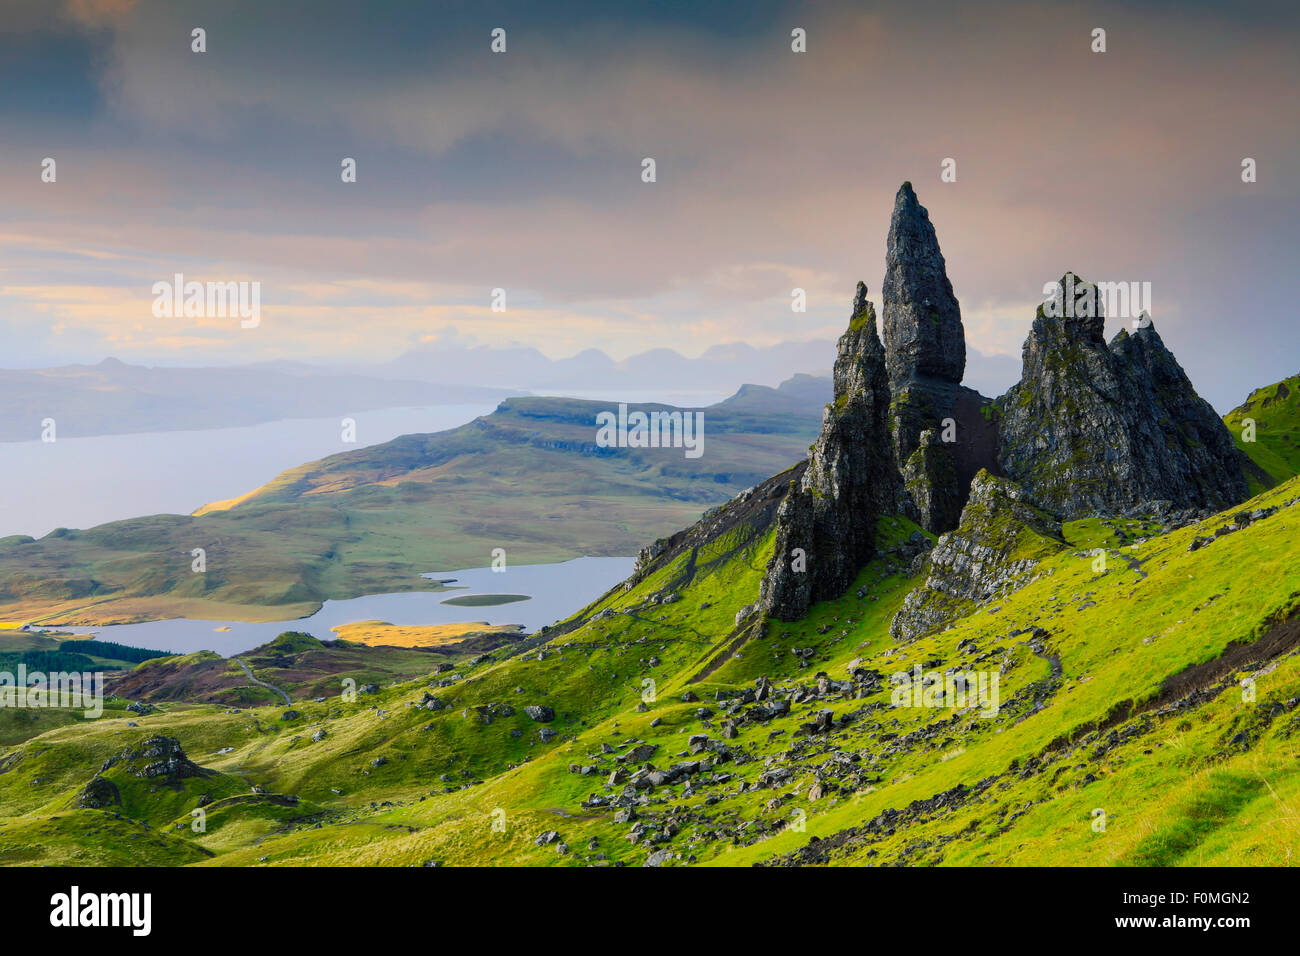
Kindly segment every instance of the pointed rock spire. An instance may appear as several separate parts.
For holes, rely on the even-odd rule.
[[[965,366],[965,345],[959,305],[954,295],[933,225],[909,183],[904,183],[897,194],[888,237],[883,307],[883,322],[891,395],[891,431],[895,453],[910,500],[905,510],[910,517],[935,534],[956,528],[973,476],[982,468],[996,471],[996,430],[985,413],[989,400],[960,384]]]
[[[878,335],[876,315],[864,283],[858,283],[849,328],[839,340],[834,372],[834,402],[826,407],[822,429],[799,483],[793,484],[778,511],[775,550],[760,589],[760,607],[765,613],[782,620],[795,620],[804,614],[812,602],[838,597],[850,585],[863,565],[874,555],[877,517],[897,511],[903,494],[888,427],[889,391],[884,351]]]
[[[910,182],[904,182],[897,193],[887,241],[886,271],[883,289],[883,329],[891,386],[896,390],[910,378],[925,378],[959,384],[964,376],[966,350],[959,306],[946,272],[946,264],[927,210],[920,204]]]

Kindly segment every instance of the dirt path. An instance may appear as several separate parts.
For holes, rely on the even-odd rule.
[[[235,657],[233,659],[245,672],[251,682],[257,685],[272,691],[282,697],[286,706],[290,706],[292,703],[291,699],[287,693],[281,689],[270,684],[264,682],[254,676],[248,665],[239,658]]]

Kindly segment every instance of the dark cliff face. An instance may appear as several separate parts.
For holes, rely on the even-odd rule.
[[[1231,436],[1213,409],[1200,398],[1148,319],[1135,332],[1121,331],[1108,346],[1103,339],[1104,318],[1096,306],[1090,315],[1058,315],[1059,309],[1040,306],[1024,348],[1022,381],[997,401],[1001,412],[999,461],[1005,474],[1022,484],[1034,504],[1067,518],[1122,512],[1165,500],[1177,508],[1224,508],[1247,498],[1247,483]],[[1067,273],[1060,284],[1098,301],[1095,287]]]
[[[883,288],[882,320],[891,388],[896,392],[908,379],[933,379],[958,385],[963,378],[966,352],[960,308],[946,273],[946,266],[928,211],[920,204],[910,183],[904,183],[897,193],[888,236],[886,272]]]
[[[1022,381],[995,403],[960,385],[966,353],[961,319],[933,226],[909,183],[897,195],[888,241],[883,346],[864,284],[859,283],[848,330],[839,341],[834,371],[834,402],[826,408],[820,434],[804,470],[792,472],[776,515],[775,549],[760,589],[759,610],[787,622],[802,617],[812,603],[841,596],[874,554],[876,521],[882,514],[905,514],[936,535],[965,528],[935,552],[942,598],[916,599],[896,625],[895,636],[904,639],[937,625],[945,602],[978,600],[976,584],[1005,585],[1033,566],[1024,555],[1001,554],[1002,546],[974,520],[978,515],[1040,511],[1050,520],[1144,509],[1222,509],[1245,499],[1248,490],[1239,455],[1224,424],[1197,393],[1148,320],[1106,345],[1096,288],[1069,274],[1061,282],[1091,308],[1040,308],[1024,347]],[[968,570],[975,575],[969,588],[952,583]],[[1060,534],[1043,531],[1037,538],[1056,541]]]
[[[972,389],[950,383],[912,380],[903,384],[892,396],[890,424],[896,458],[900,463],[909,502],[906,510],[909,517],[931,533],[940,534],[956,527],[973,478],[981,469],[1000,475],[1001,470],[997,462],[998,430],[992,401]]]
[[[957,526],[972,478],[981,468],[996,471],[996,428],[985,411],[989,400],[960,385],[965,365],[965,344],[959,304],[953,293],[933,223],[908,182],[897,193],[888,236],[883,304],[883,326],[892,401],[890,425],[894,448],[911,501],[908,513],[923,527],[936,534]]]
[[[891,636],[901,643],[935,632],[998,595],[1009,593],[1031,581],[1040,560],[1065,548],[1060,521],[1028,504],[1026,492],[1010,481],[980,471],[971,486],[969,498],[956,529],[941,536],[931,553],[926,581],[909,594],[891,623]]]
[[[888,427],[889,389],[884,350],[878,337],[875,310],[866,297],[866,285],[859,282],[848,331],[840,338],[834,370],[834,402],[826,408],[822,429],[801,479],[790,490],[777,512],[776,548],[760,590],[760,610],[781,620],[797,620],[813,602],[839,596],[873,554],[877,516],[898,511],[904,498]]]

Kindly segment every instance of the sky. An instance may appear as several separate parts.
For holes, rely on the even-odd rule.
[[[532,345],[555,358],[598,347],[617,358],[663,346],[692,356],[717,343],[831,339],[844,330],[857,280],[866,280],[878,309],[890,209],[899,183],[911,180],[936,227],[973,350],[1017,357],[1045,285],[1070,270],[1092,281],[1150,281],[1152,320],[1204,396],[1225,411],[1256,387],[1300,371],[1293,276],[1296,272],[1300,13],[1292,3],[986,3],[562,2],[542,4],[207,0],[0,0],[0,365],[24,368],[104,359],[189,366],[291,359],[326,363],[384,361],[428,341]],[[155,317],[152,285],[179,272],[189,280],[260,282],[261,322],[253,329],[227,317]],[[357,182],[340,181],[343,158],[356,159]],[[791,311],[792,289],[806,289],[807,312]],[[193,28],[206,30],[206,52],[191,51]],[[493,29],[505,29],[506,52],[491,51]],[[1257,181],[1242,182],[1243,159],[1255,159]],[[806,52],[791,51],[793,29],[806,31]],[[43,159],[56,160],[56,181],[42,182]],[[656,182],[642,181],[644,158],[655,159]],[[1106,52],[1092,52],[1094,29],[1105,29]],[[505,312],[491,310],[495,288],[506,289]],[[944,159],[955,160],[956,181],[941,180]]]

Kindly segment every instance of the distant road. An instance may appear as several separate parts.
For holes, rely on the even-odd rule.
[[[281,689],[270,684],[266,683],[255,677],[247,664],[237,657],[232,658],[245,672],[251,682],[257,685],[272,691],[282,697],[286,706],[291,705],[292,701],[288,694]]]

